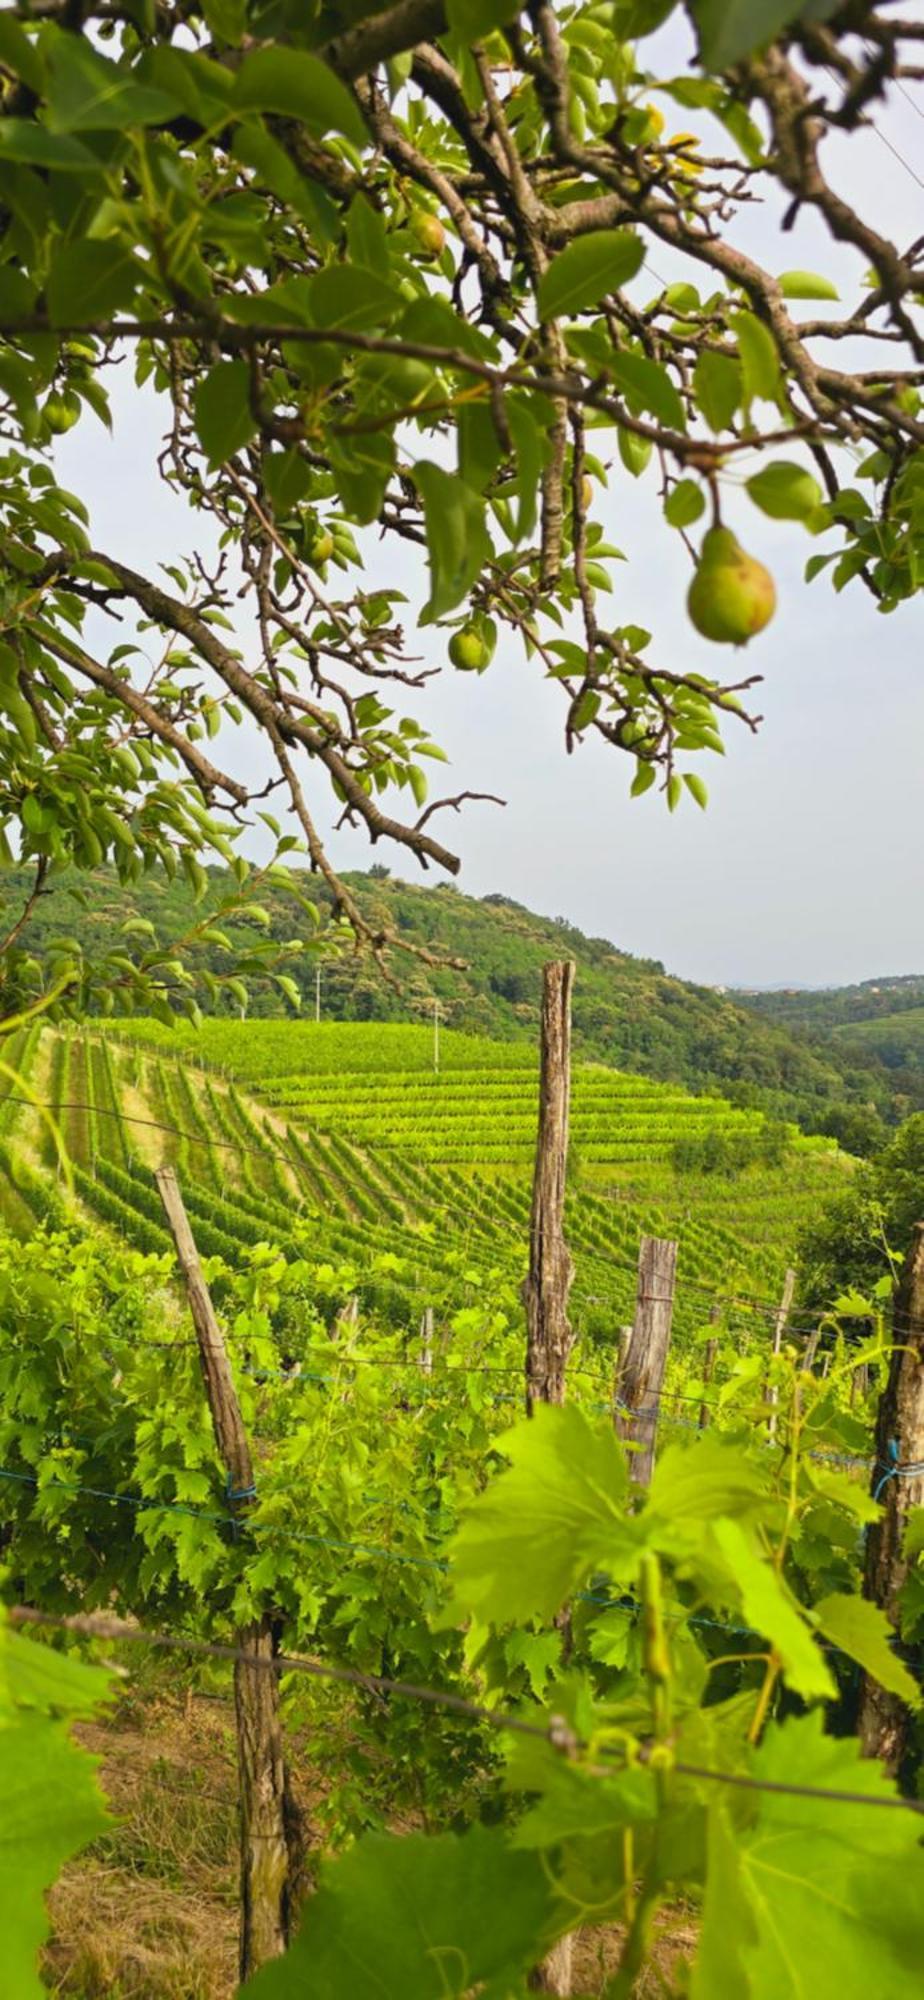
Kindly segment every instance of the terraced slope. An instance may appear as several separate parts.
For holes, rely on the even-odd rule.
[[[321,1309],[335,1311],[350,1295],[394,1325],[414,1331],[425,1306],[444,1317],[473,1306],[517,1315],[526,1255],[531,1154],[535,1127],[535,1074],[519,1050],[447,1036],[439,1078],[420,1066],[433,1045],[416,1029],[208,1023],[194,1063],[145,1023],[108,1032],[33,1035],[22,1056],[53,1101],[73,1164],[81,1207],[147,1252],[170,1250],[150,1169],[165,1158],[177,1165],[201,1250],[234,1266],[259,1245],[270,1245],[312,1271]],[[690,1183],[672,1172],[668,1157],[678,1128],[750,1130],[749,1114],[590,1067],[575,1079],[581,1166],[569,1194],[568,1228],[576,1264],[573,1317],[582,1334],[607,1339],[631,1316],[640,1233],[677,1233],[681,1247],[677,1332],[699,1328],[713,1300],[748,1293],[775,1296],[791,1238],[792,1211],[782,1214],[786,1176],[764,1173],[746,1235],[738,1225],[733,1203],[693,1204]],[[55,1176],[54,1140],[28,1108],[16,1107],[16,1128],[0,1148],[6,1210],[26,1227],[30,1213],[60,1219],[68,1205]],[[791,1155],[817,1183],[839,1169],[801,1141]],[[260,1097],[225,1071],[262,1071]],[[778,1233],[766,1227],[771,1184],[781,1207]]]

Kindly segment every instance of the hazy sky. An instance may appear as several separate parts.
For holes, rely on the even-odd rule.
[[[627,798],[633,765],[617,752],[588,743],[567,759],[562,741],[563,699],[507,638],[483,678],[447,673],[406,704],[451,754],[449,792],[469,788],[503,794],[506,808],[476,805],[436,820],[442,838],[463,857],[460,887],[476,895],[500,890],[546,914],[560,914],[629,951],[662,959],[676,974],[716,984],[837,983],[888,972],[924,971],[924,671],[924,610],[919,599],[884,619],[860,583],[837,598],[823,576],[807,588],[800,579],[813,542],[796,524],[773,524],[742,495],[725,508],[749,548],[772,566],[780,595],[776,619],[746,653],[731,655],[697,638],[684,613],[690,563],[681,542],[661,522],[654,469],[635,483],[617,462],[601,519],[629,560],[615,569],[612,622],[639,622],[654,632],[651,657],[666,667],[724,674],[730,661],[765,677],[753,700],[765,719],[756,739],[741,727],[726,726],[727,757],[698,760],[711,791],[705,815],[687,798],[672,818],[655,790],[637,802]],[[89,499],[97,544],[150,570],[190,545],[183,508],[157,487],[153,466],[157,411],[133,396],[126,366],[113,441],[89,418],[62,443],[59,468]],[[905,167],[872,132],[826,141],[825,160],[835,184],[902,246],[921,233],[924,210],[924,93],[891,96],[885,128]],[[736,238],[775,271],[805,265],[833,274],[850,297],[862,264],[853,252],[833,248],[812,219],[782,237],[776,210],[750,208],[737,226]],[[338,834],[330,852],[343,868],[384,860],[409,879],[420,879],[411,858]],[[370,540],[366,581],[376,583],[376,561],[419,602],[419,579],[405,557]],[[444,660],[444,640],[425,630],[416,649],[435,664]],[[657,277],[680,276],[680,266],[658,250]],[[614,459],[615,436],[601,432],[593,444]],[[684,51],[676,41],[669,60],[682,68]],[[327,825],[318,787],[311,802]]]

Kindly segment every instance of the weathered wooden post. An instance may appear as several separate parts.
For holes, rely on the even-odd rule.
[[[527,1322],[526,1401],[528,1414],[537,1402],[563,1403],[565,1395],[565,1366],[574,1338],[568,1318],[568,1298],[574,1270],[563,1232],[569,1126],[571,1002],[575,968],[572,960],[546,963],[543,972],[538,1134],[532,1196],[529,1269],[524,1289]]]
[[[289,1941],[300,1846],[292,1801],[288,1790],[279,1707],[279,1676],[267,1666],[276,1651],[272,1618],[269,1614],[237,1631],[234,1644],[250,1658],[236,1660],[234,1681],[240,1804],[240,1882],[241,1888],[240,1977],[245,1980],[267,1961],[284,1953]],[[234,1518],[244,1518],[255,1491],[252,1459],[225,1345],[204,1276],[174,1168],[163,1165],[154,1174],[185,1281],[217,1447],[227,1473],[229,1508]]]
[[[795,1271],[789,1267],[785,1274],[780,1304],[775,1317],[772,1347],[772,1353],[775,1357],[781,1352],[783,1336],[791,1309],[795,1286]],[[767,1429],[770,1439],[774,1439],[777,1431],[776,1405],[778,1400],[778,1392],[774,1384],[768,1388],[767,1399],[772,1408]]]
[[[871,1492],[882,1501],[882,1515],[868,1530],[863,1594],[885,1611],[894,1625],[898,1623],[898,1597],[910,1567],[901,1550],[909,1512],[924,1505],[924,1222],[916,1223],[912,1241],[894,1296],[893,1345],[887,1381],[878,1408]],[[871,1675],[863,1676],[859,1715],[859,1732],[864,1754],[882,1760],[890,1770],[897,1772],[907,1746],[910,1714],[900,1697],[882,1688]]]
[[[699,1415],[699,1430],[707,1428],[711,1415],[711,1406],[707,1400],[706,1393],[714,1372],[718,1352],[719,1342],[717,1337],[710,1337],[705,1344],[702,1376],[703,1392]],[[720,1307],[714,1306],[710,1309],[709,1324],[716,1324],[720,1316]]]
[[[574,1336],[568,1318],[568,1299],[574,1270],[563,1232],[569,1125],[571,1004],[575,967],[572,961],[547,962],[543,970],[538,1134],[532,1196],[529,1267],[524,1289],[527,1322],[526,1407],[530,1416],[538,1402],[563,1404],[566,1392],[565,1369]],[[558,1996],[571,1995],[574,1939],[569,1935],[562,1937],[529,1976],[530,1989]]]
[[[433,1367],[434,1314],[432,1306],[424,1308],[420,1324],[420,1369],[423,1374],[431,1375]]]
[[[652,1476],[659,1403],[670,1340],[676,1272],[677,1242],[642,1235],[639,1248],[637,1293],[634,1323],[622,1379],[621,1407],[616,1410],[615,1425],[619,1437],[639,1443],[639,1450],[630,1456],[629,1472],[635,1483],[647,1486]]]

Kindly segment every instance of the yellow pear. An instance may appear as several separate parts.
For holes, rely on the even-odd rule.
[[[715,642],[743,646],[769,623],[775,610],[776,594],[773,577],[764,565],[744,551],[731,530],[723,527],[712,527],[704,537],[699,562],[688,592],[687,607],[692,623],[703,636]]]

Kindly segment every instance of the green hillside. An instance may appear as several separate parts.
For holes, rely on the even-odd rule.
[[[430,967],[411,951],[391,950],[387,980],[372,962],[348,949],[322,963],[322,1009],[325,1020],[405,1022],[429,1018],[436,997],[445,1023],[496,1042],[536,1041],[542,963],[565,953],[577,961],[573,1038],[577,1055],[698,1092],[710,1092],[797,1122],[807,1131],[830,1132],[851,1151],[867,1151],[883,1138],[881,1119],[893,1116],[893,1078],[875,1053],[778,1025],[750,1001],[675,978],[657,961],[634,958],[603,937],[588,937],[564,921],[541,917],[499,894],[476,900],[444,882],[431,888],[394,881],[384,869],[347,878],[367,916],[379,919],[410,947],[464,961],[463,969]],[[88,958],[125,948],[120,929],[126,910],[116,884],[102,871],[82,886],[79,904],[65,879],[38,902],[23,944],[39,958],[58,937],[77,934]],[[229,888],[228,874],[214,870],[207,903],[196,906],[187,883],[152,877],[134,888],[132,917],[151,924],[165,947],[180,939]],[[315,940],[297,903],[269,884],[258,891],[266,923],[223,924],[234,947],[246,955],[260,938]],[[184,945],[180,954],[191,971],[228,973],[230,955],[215,943]],[[287,1007],[278,987],[256,975],[248,1008],[253,1019],[280,1014]],[[310,948],[287,964],[309,1012],[314,1014],[316,955]],[[314,878],[302,878],[323,911],[325,897]],[[14,875],[7,879],[10,908],[21,890]]]
[[[151,1169],[165,1159],[176,1165],[202,1251],[234,1268],[261,1242],[324,1273],[319,1288],[333,1302],[354,1294],[397,1326],[413,1328],[426,1306],[452,1312],[499,1288],[517,1315],[527,1244],[530,1170],[537,1126],[535,1049],[443,1031],[436,1074],[431,1031],[409,1025],[214,1021],[173,1032],[154,1022],[128,1021],[87,1032],[22,1031],[10,1052],[35,1095],[56,1112],[72,1163],[78,1207],[145,1252],[169,1250]],[[577,1267],[575,1302],[584,1332],[609,1339],[632,1313],[638,1240],[643,1232],[675,1235],[680,1243],[679,1330],[700,1325],[709,1300],[775,1296],[802,1222],[841,1183],[848,1164],[834,1146],[769,1123],[758,1112],[589,1064],[576,1064],[568,1229]],[[35,1215],[64,1220],[69,1203],[56,1176],[53,1140],[34,1109],[14,1094],[1,1105],[0,1192],[8,1221],[25,1233]]]

